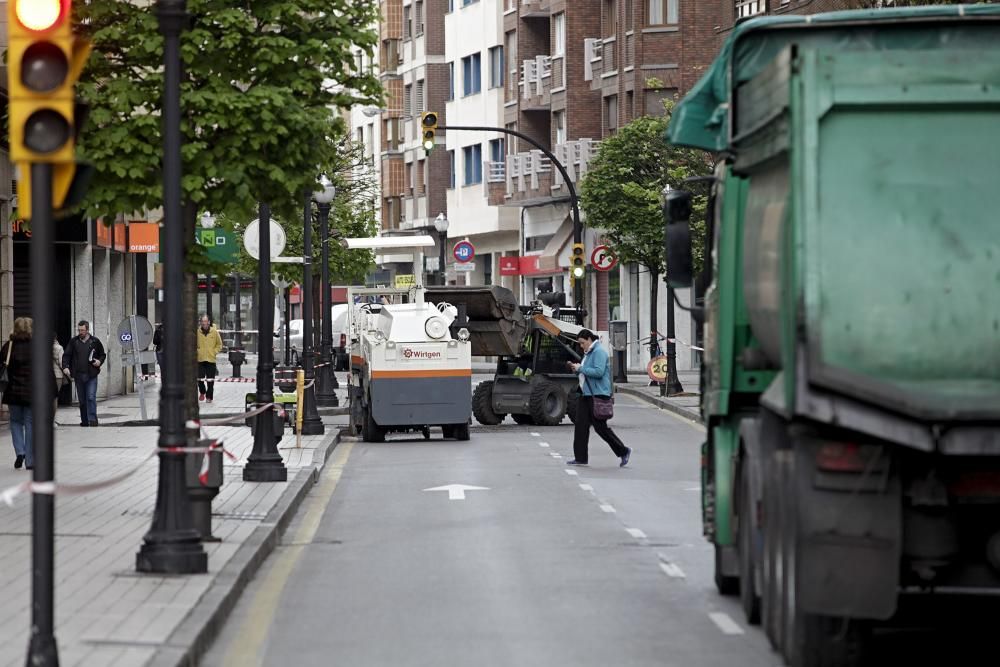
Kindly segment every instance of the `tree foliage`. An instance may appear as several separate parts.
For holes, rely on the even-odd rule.
[[[182,36],[183,189],[186,200],[231,220],[252,220],[258,200],[269,202],[277,215],[293,221],[306,188],[313,188],[319,173],[335,171],[339,162],[337,138],[346,132],[339,111],[355,104],[381,104],[381,89],[375,74],[354,72],[351,45],[357,45],[371,55],[378,38],[372,27],[378,20],[378,5],[372,0],[259,0],[237,3],[226,0],[189,0],[190,28]],[[143,7],[129,0],[94,0],[74,4],[82,28],[92,40],[95,48],[78,91],[92,108],[81,138],[82,155],[98,170],[85,204],[90,215],[105,216],[160,208],[162,197],[161,113],[163,41],[152,4]]]
[[[690,149],[674,147],[666,142],[665,133],[670,117],[641,117],[619,129],[617,133],[603,140],[595,157],[591,162],[582,184],[581,202],[586,215],[585,225],[604,230],[606,240],[621,261],[638,263],[658,273],[665,272],[664,227],[660,198],[665,184],[679,189],[686,178],[711,174],[712,164],[710,154]],[[694,197],[693,236],[695,240],[695,262],[700,265],[703,252],[706,194],[698,194]],[[705,187],[695,186],[686,187],[696,193],[704,193]]]

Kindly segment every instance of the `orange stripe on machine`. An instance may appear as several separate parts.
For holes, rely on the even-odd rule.
[[[429,378],[452,377],[472,377],[471,369],[423,369],[419,370],[372,370],[372,379],[407,378]]]

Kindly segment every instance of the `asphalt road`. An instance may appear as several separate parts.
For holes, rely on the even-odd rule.
[[[572,425],[547,428],[516,425],[509,421],[499,427],[474,427],[470,442],[392,438],[383,444],[343,441],[279,548],[250,585],[203,663],[209,665],[591,665],[724,666],[755,667],[781,664],[758,629],[747,629],[735,602],[718,596],[712,582],[712,552],[701,535],[698,483],[700,427],[622,395],[617,402],[614,427],[635,452],[630,466],[622,470],[604,442],[592,436],[589,468],[569,468],[564,462],[572,456]],[[464,491],[465,500],[449,500],[449,491],[426,491],[452,483],[486,488]]]

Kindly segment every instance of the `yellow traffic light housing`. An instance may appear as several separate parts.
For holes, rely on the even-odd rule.
[[[434,147],[435,143],[435,136],[438,123],[438,113],[429,111],[421,114],[422,143],[424,150],[429,154]]]
[[[581,279],[585,277],[586,269],[585,246],[583,243],[574,243],[572,247],[570,261],[570,270],[571,278],[576,279]]]
[[[74,36],[71,23],[71,0],[9,0],[8,5],[9,46],[8,51],[9,140],[11,161],[18,165],[18,212],[21,217],[30,219],[30,164],[47,163],[53,165],[53,209],[61,208],[73,181],[76,170],[75,156],[76,134],[78,130],[74,89],[90,51],[89,43]]]

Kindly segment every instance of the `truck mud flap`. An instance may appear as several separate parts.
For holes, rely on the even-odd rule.
[[[902,546],[902,484],[896,468],[889,459],[891,448],[884,453],[886,460],[879,470],[877,480],[871,479],[873,472],[845,473],[843,483],[835,486],[817,483],[820,472],[816,464],[821,441],[793,436],[795,499],[799,557],[796,576],[799,604],[805,612],[834,616],[886,620],[894,614],[897,604]],[[856,478],[857,484],[850,484],[850,477]]]

